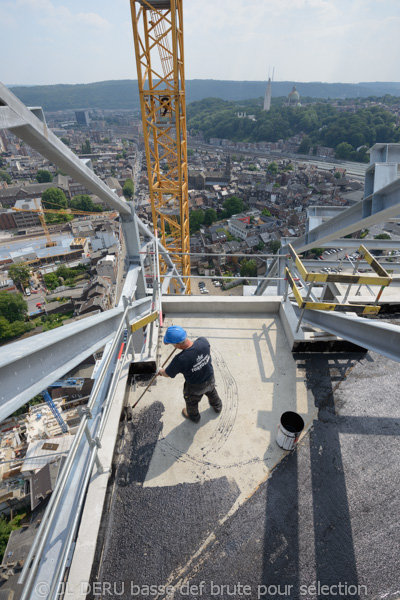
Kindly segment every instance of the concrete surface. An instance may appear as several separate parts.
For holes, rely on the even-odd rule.
[[[192,339],[203,335],[210,340],[217,385],[224,404],[222,412],[219,416],[209,407],[205,397],[201,404],[201,422],[197,425],[183,419],[181,412],[184,405],[182,394],[183,379],[180,375],[175,380],[159,378],[135,410],[132,423],[127,424],[122,448],[117,457],[116,472],[111,494],[108,521],[102,544],[98,547],[98,560],[93,572],[95,578],[104,581],[127,579],[140,585],[150,582],[161,585],[180,578],[202,548],[212,543],[216,531],[237,514],[245,503],[267,479],[272,470],[288,453],[277,446],[275,439],[280,415],[287,410],[294,410],[300,413],[309,427],[315,414],[313,396],[307,388],[304,373],[299,373],[290,351],[277,313],[250,317],[245,314],[212,316],[208,314],[166,316],[165,328],[172,323],[184,326]],[[132,405],[144,389],[143,385],[138,385],[130,400]],[[169,354],[172,348],[163,345],[161,364]]]
[[[282,297],[278,296],[238,297],[224,297],[214,298],[210,295],[201,295],[199,296],[167,296],[163,297],[162,304],[163,312],[167,314],[177,313],[189,315],[203,314],[207,312],[210,318],[214,317],[218,314],[243,314],[248,315],[277,313],[280,309]]]
[[[202,401],[200,425],[181,420],[181,380],[158,380],[125,427],[125,434],[118,451],[107,512],[103,516],[104,530],[93,571],[88,598],[107,598],[107,585],[114,585],[115,597],[216,599],[237,598],[347,599],[398,600],[400,587],[398,466],[400,458],[400,409],[397,399],[400,380],[400,365],[375,354],[288,354],[277,315],[249,319],[244,316],[214,319],[205,317],[186,320],[174,316],[173,322],[185,325],[192,336],[205,335],[210,339],[218,386],[224,400],[224,411],[219,418]],[[300,411],[313,425],[292,453],[281,452],[274,441],[278,416],[290,406]],[[134,398],[141,392],[138,385]]]
[[[204,396],[200,409],[202,417],[200,426],[194,427],[191,422],[183,421],[180,412],[184,405],[182,397],[183,376],[172,379],[158,378],[156,389],[143,398],[142,410],[153,403],[155,395],[163,402],[165,408],[162,420],[163,428],[151,460],[144,485],[154,487],[200,482],[216,479],[223,473],[227,478],[234,480],[240,492],[233,509],[247,497],[285,453],[275,443],[276,430],[282,413],[289,409],[301,413],[306,423],[310,422],[313,406],[311,396],[307,394],[303,378],[298,378],[292,356],[288,350],[286,339],[279,318],[273,314],[257,318],[229,315],[215,320],[205,315],[190,318],[177,316],[166,319],[165,328],[172,324],[182,324],[191,339],[203,336],[210,341],[217,385],[224,407],[221,415],[215,415]],[[162,363],[172,348],[164,346],[162,358]]]

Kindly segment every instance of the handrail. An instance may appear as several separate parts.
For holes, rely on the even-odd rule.
[[[91,449],[88,465],[78,498],[77,507],[75,512],[74,519],[70,527],[67,540],[62,550],[62,557],[60,562],[56,567],[55,574],[52,585],[50,589],[49,596],[52,600],[59,597],[59,588],[62,581],[71,546],[80,520],[81,512],[83,508],[87,488],[91,478],[94,464],[98,459],[98,451],[101,446],[101,441],[111,408],[118,381],[122,367],[123,362],[119,362],[120,367],[115,369],[108,393],[102,408],[102,412],[100,421],[97,425],[96,430],[97,435],[91,437],[95,439]],[[128,337],[125,345],[128,347]],[[113,353],[110,350],[109,355]]]
[[[92,414],[92,410],[98,397],[111,363],[115,356],[115,352],[123,330],[126,326],[125,319],[130,307],[128,302],[121,316],[121,320],[105,360],[102,365],[91,394],[88,405],[83,414],[65,463],[51,496],[45,512],[17,583],[25,583],[21,598],[21,600],[27,599],[34,578],[49,534],[65,489],[79,446],[84,435],[88,430],[88,422],[96,418]],[[111,402],[114,396],[119,370],[116,369],[106,397],[102,404],[100,421],[95,424],[94,431],[90,433],[91,438],[87,441],[88,445],[92,445],[89,456],[89,460],[83,473],[83,480],[80,487],[79,506],[83,505],[82,500],[89,482],[94,461],[96,460],[99,442],[104,431],[104,427],[110,411]],[[55,575],[63,574],[61,566],[65,563],[68,552],[64,543],[62,560],[56,570]],[[73,538],[72,533],[79,521],[76,515],[68,533],[67,541],[69,545]],[[58,588],[54,578],[51,589],[57,592]],[[127,340],[127,347],[130,340],[131,333]],[[97,431],[100,435],[95,437]]]

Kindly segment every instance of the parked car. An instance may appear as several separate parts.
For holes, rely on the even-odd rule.
[[[25,291],[26,296],[30,296],[31,294],[31,292],[29,288],[26,288]]]

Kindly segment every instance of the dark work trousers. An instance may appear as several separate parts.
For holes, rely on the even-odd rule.
[[[200,420],[200,414],[198,409],[198,405],[203,395],[205,394],[209,400],[209,404],[219,412],[222,407],[222,402],[215,387],[215,380],[214,375],[205,382],[200,384],[191,384],[185,381],[183,393],[186,404],[186,407],[190,420],[197,422]]]

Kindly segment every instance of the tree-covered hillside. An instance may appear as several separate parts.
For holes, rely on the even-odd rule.
[[[297,84],[303,106],[293,107],[284,106],[284,101],[294,82],[274,82],[271,111],[267,112],[262,110],[265,82],[245,82],[202,80],[188,80],[186,84],[188,130],[202,132],[206,139],[212,137],[226,138],[235,141],[260,142],[274,142],[300,134],[304,136],[299,152],[307,153],[310,148],[319,145],[335,148],[337,158],[366,161],[366,150],[376,142],[400,142],[399,129],[392,114],[379,105],[371,105],[371,100],[378,100],[386,105],[399,104],[399,95],[389,96],[389,92],[400,94],[400,84],[393,83],[355,84],[325,84],[321,83]],[[13,87],[12,91],[28,106],[42,106],[45,111],[84,108],[123,109],[139,109],[137,81],[126,80],[122,81],[108,81],[90,84],[19,87]],[[354,101],[337,100],[336,105],[326,97],[346,96],[352,90]],[[239,112],[255,115],[255,120],[236,117]],[[364,97],[368,92],[376,95]],[[281,89],[281,96],[275,97]]]
[[[28,106],[42,106],[44,110],[51,111],[67,109],[92,108],[113,109],[132,109],[139,108],[139,101],[137,80],[114,80],[87,84],[67,85],[23,86],[12,86],[12,92]],[[369,96],[400,95],[400,83],[383,83],[379,82],[354,84],[314,82],[306,83],[288,81],[284,82],[272,82],[272,98],[287,97],[293,86],[296,86],[302,99],[308,97],[324,99],[335,98],[364,98]],[[264,96],[266,85],[266,81],[233,81],[211,80],[186,80],[186,99],[187,103],[200,100],[209,97],[215,97],[230,101],[242,101],[248,99],[260,98]]]
[[[201,132],[206,139],[213,137],[229,139],[233,141],[258,142],[277,142],[280,138],[284,140],[298,134],[306,134],[299,151],[305,154],[312,146],[319,145],[335,148],[338,157],[364,161],[366,150],[376,142],[400,142],[400,128],[396,126],[395,116],[380,106],[357,106],[354,112],[344,112],[330,103],[316,103],[307,106],[295,107],[272,105],[270,111],[263,111],[259,105],[249,103],[246,107],[246,113],[254,115],[256,119],[240,118],[236,115],[244,109],[237,104],[213,98],[209,98],[189,105],[187,110],[188,128],[192,133]]]
[[[61,84],[56,85],[34,86],[25,87],[21,86],[11,88],[12,92],[27,106],[40,106],[46,111],[93,108],[108,109],[130,109],[139,108],[139,99],[137,81],[128,80],[124,81],[107,81],[88,84],[67,85]]]

